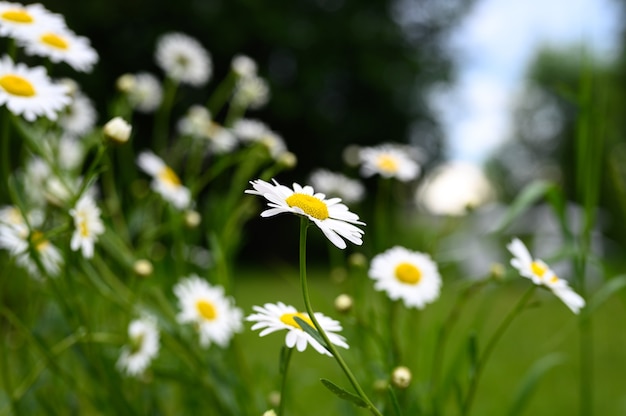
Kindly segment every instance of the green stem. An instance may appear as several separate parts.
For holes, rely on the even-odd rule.
[[[2,187],[0,190],[0,201],[6,202],[5,197],[8,199],[8,195],[9,193],[7,187],[9,176],[11,173],[11,166],[10,147],[9,143],[10,139],[10,116],[8,109],[4,108],[0,108],[0,118],[1,126],[0,137],[1,147],[0,152],[2,155],[2,181],[1,179]]]
[[[178,85],[175,81],[167,77],[164,83],[164,94],[162,103],[155,118],[155,121],[153,135],[154,139],[153,143],[153,147],[157,152],[162,150],[166,147],[169,130],[169,121],[171,110],[172,109]]]
[[[286,382],[288,370],[293,350],[293,348],[283,347],[284,354],[281,357],[281,373],[282,377],[281,384],[279,405],[278,409],[277,416],[284,416],[284,404],[286,396],[286,388],[287,384]]]
[[[479,379],[486,363],[494,349],[497,343],[500,339],[515,317],[523,310],[527,303],[534,293],[537,286],[533,284],[525,293],[514,307],[504,319],[491,337],[477,363],[468,390],[465,402],[463,403],[462,415],[468,415],[472,405]]]
[[[300,223],[299,266],[301,287],[306,310],[313,324],[326,344],[328,349],[339,365],[360,397],[364,400],[370,411],[373,415],[382,416],[380,412],[374,405],[362,389],[358,382],[332,342],[329,339],[323,328],[318,322],[316,318],[310,301],[306,271],[306,246],[307,230],[309,223],[309,219],[303,216]]]

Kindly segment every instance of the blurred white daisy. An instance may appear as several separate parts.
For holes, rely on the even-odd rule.
[[[158,39],[155,54],[156,61],[160,68],[172,79],[178,82],[189,84],[193,86],[200,87],[207,83],[212,73],[212,62],[209,54],[201,44],[195,39],[185,34],[176,32],[172,32],[163,35]]]
[[[159,342],[160,338],[156,320],[153,316],[146,314],[140,318],[131,321],[128,327],[128,345],[123,346],[116,364],[118,370],[130,376],[138,376],[145,372],[150,364],[158,354],[160,346]]]
[[[132,107],[138,111],[144,113],[151,113],[157,110],[161,104],[163,96],[163,91],[161,83],[157,77],[150,73],[145,72],[142,72],[132,75],[134,80],[131,87],[127,91],[129,101]]]
[[[532,280],[534,284],[543,286],[549,289],[571,310],[576,314],[585,306],[585,300],[573,290],[565,280],[558,278],[552,269],[543,261],[539,259],[533,259],[529,251],[522,241],[515,237],[507,246],[508,250],[515,256],[511,259],[511,265],[519,271],[520,275]]]
[[[285,344],[289,349],[295,346],[298,351],[304,351],[309,344],[318,352],[327,355],[331,355],[323,346],[310,335],[304,331],[294,318],[297,317],[307,323],[315,329],[314,325],[309,316],[306,312],[299,312],[295,307],[279,302],[275,304],[267,303],[263,306],[253,306],[253,310],[258,313],[249,315],[245,320],[255,322],[251,329],[254,330],[263,329],[259,334],[261,337],[277,331],[286,330]],[[317,321],[323,329],[332,344],[348,349],[349,347],[344,337],[337,333],[342,330],[341,324],[337,321],[326,316],[319,312],[315,312],[315,317]]]
[[[160,158],[150,151],[144,151],[138,157],[137,162],[140,168],[153,177],[151,185],[153,190],[158,193],[166,200],[173,204],[177,209],[184,209],[189,206],[191,199],[190,191],[182,185],[181,181],[174,171],[168,166]]]
[[[365,189],[362,183],[345,175],[324,169],[316,169],[310,176],[310,182],[314,189],[327,195],[341,198],[344,203],[356,203],[361,201],[364,197],[365,193]]]
[[[75,229],[71,241],[70,246],[73,251],[81,250],[84,257],[89,258],[93,257],[94,251],[94,244],[97,239],[105,230],[104,225],[100,217],[101,213],[93,198],[89,195],[83,195],[77,202],[74,208],[69,212],[73,219]]]
[[[29,216],[30,229],[25,221],[21,222],[0,222],[0,248],[8,251],[15,259],[17,264],[21,267],[25,268],[32,277],[37,278],[42,278],[42,272],[51,277],[56,277],[60,272],[60,268],[63,263],[63,259],[59,250],[45,236],[42,232],[37,229],[42,223],[43,217],[37,215],[33,216]],[[13,220],[18,219],[14,215]]]
[[[211,122],[206,131],[205,130],[206,137],[209,141],[209,150],[215,153],[221,154],[230,152],[236,147],[238,142],[236,137],[232,131],[215,122]]]
[[[187,323],[193,324],[199,333],[201,346],[208,347],[212,342],[223,348],[228,345],[234,333],[241,331],[243,315],[241,310],[235,306],[232,298],[225,296],[223,288],[218,286],[213,286],[196,275],[192,275],[183,279],[175,285],[174,292],[178,299],[180,311],[177,317],[177,321],[182,324]]]
[[[267,149],[270,155],[274,160],[278,160],[288,152],[284,139],[277,133],[271,130],[267,125],[260,121],[252,119],[241,119],[233,124],[233,133],[244,143],[260,143]]]
[[[318,226],[325,236],[336,246],[341,249],[347,248],[344,239],[361,246],[364,231],[354,225],[365,225],[356,214],[350,212],[347,206],[341,203],[341,198],[333,198],[327,199],[323,193],[316,193],[312,187],[307,185],[303,187],[296,183],[293,184],[293,189],[279,184],[274,179],[272,184],[259,179],[250,182],[254,189],[245,191],[246,193],[263,196],[268,202],[269,208],[261,213],[261,217],[268,217],[284,213],[291,213],[307,217]]]
[[[54,84],[49,78],[43,67],[30,68],[21,63],[14,64],[10,57],[5,55],[0,60],[0,105],[5,105],[14,115],[22,115],[27,121],[33,121],[39,116],[44,116],[51,120],[57,120],[57,113],[71,102],[66,86]]]
[[[233,97],[233,102],[239,106],[252,109],[258,109],[264,106],[269,100],[270,90],[266,81],[262,78],[253,74],[240,78],[237,82]]]
[[[80,167],[84,159],[85,153],[85,148],[82,141],[72,136],[64,135],[59,139],[57,146],[57,159],[59,166],[66,170],[72,171]]]
[[[411,156],[407,149],[398,145],[388,144],[384,144],[379,146],[361,148],[359,152],[359,157],[361,164],[361,174],[366,177],[377,174],[386,178],[395,178],[404,182],[415,179],[419,174],[421,169],[417,162]]]
[[[66,27],[65,20],[61,15],[53,13],[48,10],[39,3],[36,4],[24,5],[17,3],[1,1],[0,4],[0,36],[8,36],[13,37],[18,36],[43,28],[48,28],[53,29]]]
[[[414,307],[422,310],[427,304],[434,302],[439,297],[442,281],[436,264],[429,255],[399,246],[396,246],[378,255],[372,259],[368,273],[369,277],[375,281],[374,286],[376,290],[386,292],[391,300],[402,299],[406,307]]]
[[[243,77],[247,77],[256,75],[257,71],[257,65],[255,61],[249,57],[245,55],[236,55],[231,62],[231,68],[238,76]]]
[[[90,132],[94,127],[97,120],[97,112],[91,100],[86,95],[79,91],[77,91],[71,96],[71,101],[62,113],[60,113],[58,122],[68,135],[69,134],[75,136],[83,136]]]
[[[81,72],[91,72],[99,58],[97,53],[86,37],[79,36],[69,29],[65,27],[57,28],[41,28],[38,30],[24,32],[17,38],[19,46],[22,46],[27,54],[46,57],[55,63],[65,62],[74,69]]]
[[[199,105],[191,105],[184,116],[178,121],[177,126],[178,130],[181,135],[197,138],[202,138],[211,127],[212,123],[212,119],[210,111],[206,107]]]

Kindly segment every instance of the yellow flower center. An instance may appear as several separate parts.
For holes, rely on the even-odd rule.
[[[302,329],[300,325],[295,321],[294,317],[298,317],[300,319],[304,321],[312,327],[315,328],[313,323],[308,316],[300,312],[295,313],[286,313],[280,316],[280,321],[288,325],[298,329]]]
[[[41,36],[40,40],[45,44],[59,49],[66,50],[69,48],[69,43],[63,38],[53,33],[46,33]]]
[[[80,220],[78,228],[79,228],[80,235],[84,237],[88,237],[90,235],[88,225],[86,220],[85,219],[81,219],[83,220]]]
[[[40,252],[44,250],[48,247],[49,243],[49,241],[44,238],[44,234],[42,232],[38,231],[33,231],[30,236],[30,240],[35,249]]]
[[[287,204],[291,207],[297,207],[312,217],[321,220],[327,219],[329,216],[327,205],[319,199],[313,196],[304,194],[295,193],[286,199]]]
[[[531,272],[540,278],[543,278],[543,276],[546,272],[548,270],[546,266],[540,263],[536,262],[532,262],[531,265]]]
[[[214,305],[206,300],[200,300],[196,303],[196,307],[200,315],[205,319],[210,321],[215,319],[217,316],[217,312]]]
[[[408,263],[404,262],[397,265],[395,269],[395,276],[400,282],[413,285],[417,284],[421,279],[422,273],[415,265]]]
[[[392,172],[390,173],[396,172],[398,168],[396,159],[393,157],[385,154],[378,157],[377,164],[378,168],[386,172]]]
[[[34,19],[32,17],[27,11],[23,10],[14,9],[12,10],[8,10],[1,14],[3,19],[14,22],[19,23],[32,23]]]
[[[35,95],[35,90],[32,84],[26,79],[16,75],[8,74],[0,77],[0,87],[8,93],[12,95],[26,97],[31,97]]]
[[[181,185],[181,182],[179,178],[173,170],[167,166],[164,166],[160,172],[158,174],[159,179],[168,184],[176,187]]]

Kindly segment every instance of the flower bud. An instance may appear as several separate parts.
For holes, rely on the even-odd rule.
[[[132,126],[120,117],[115,117],[104,125],[103,130],[105,137],[113,142],[121,144],[127,142],[130,136],[132,130]]]
[[[200,224],[201,220],[201,216],[197,211],[191,210],[187,210],[185,213],[185,218],[184,216],[185,224],[190,228],[195,228]]]
[[[290,169],[294,168],[297,164],[297,157],[291,152],[287,151],[282,153],[281,153],[277,161],[280,165],[286,167],[284,168]]]
[[[361,253],[354,253],[349,256],[348,261],[351,266],[359,268],[365,268],[367,265],[367,257]]]
[[[412,377],[411,371],[407,367],[403,366],[399,366],[394,369],[392,373],[391,380],[393,386],[400,389],[406,389],[409,385],[411,381]]]
[[[136,84],[135,77],[134,75],[130,74],[127,73],[122,75],[118,78],[116,82],[116,86],[118,90],[124,93],[128,93],[134,89]]]
[[[134,262],[133,269],[136,274],[141,277],[146,277],[150,276],[153,272],[153,266],[151,262],[145,259],[140,259]]]
[[[341,313],[346,313],[350,311],[352,309],[353,305],[353,301],[352,297],[346,294],[341,294],[335,298],[334,305],[336,310]]]

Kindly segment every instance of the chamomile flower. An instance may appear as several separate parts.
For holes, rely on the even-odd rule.
[[[571,310],[576,314],[585,306],[585,300],[573,290],[565,280],[558,278],[552,269],[543,261],[539,259],[533,259],[527,248],[521,240],[515,238],[507,246],[508,250],[515,256],[511,259],[511,265],[518,270],[521,276],[525,277],[533,281],[534,284],[544,286],[549,289]]]
[[[177,127],[180,134],[196,138],[202,138],[211,127],[212,121],[211,113],[206,107],[199,105],[192,105],[187,111],[185,115],[178,122]]]
[[[250,182],[254,189],[245,191],[246,193],[263,196],[268,202],[269,208],[261,213],[261,217],[268,217],[284,213],[291,213],[306,217],[316,224],[327,238],[336,246],[341,249],[347,248],[344,239],[361,246],[364,231],[354,225],[365,225],[356,214],[350,212],[347,206],[341,203],[341,198],[333,198],[327,199],[323,193],[316,193],[312,187],[307,185],[303,187],[294,182],[292,189],[273,180],[273,184],[259,179]]]
[[[155,56],[157,64],[164,70],[168,77],[178,82],[185,83],[198,87],[202,86],[207,83],[212,73],[212,62],[209,54],[197,40],[185,34],[176,32],[172,32],[163,35],[158,39],[157,43]]]
[[[233,99],[234,103],[242,107],[253,109],[258,109],[264,106],[269,100],[270,90],[266,81],[262,78],[254,74],[253,74],[240,78],[236,84]]]
[[[275,304],[267,303],[263,306],[253,306],[254,313],[245,318],[247,321],[256,322],[251,329],[254,330],[263,329],[259,334],[261,337],[277,331],[286,330],[285,344],[289,349],[294,347],[299,351],[304,351],[309,344],[318,352],[327,355],[331,355],[323,346],[310,335],[304,331],[294,318],[297,317],[307,323],[314,328],[314,325],[306,312],[299,312],[295,307],[279,302]],[[337,321],[326,316],[319,312],[315,312],[315,317],[317,321],[323,329],[332,344],[348,349],[349,347],[344,337],[337,333],[342,330],[341,324]]]
[[[177,297],[180,310],[176,320],[181,324],[188,323],[194,324],[199,333],[201,346],[206,347],[213,343],[223,348],[228,345],[234,333],[241,331],[243,315],[241,310],[235,306],[232,298],[225,296],[223,288],[218,286],[213,286],[196,275],[192,275],[183,279],[175,285],[174,292]]]
[[[42,232],[35,228],[30,228],[22,216],[20,221],[16,214],[15,208],[3,213],[12,213],[11,217],[5,218],[12,218],[11,222],[7,221],[0,221],[0,248],[7,250],[15,259],[17,264],[27,270],[30,275],[35,278],[41,278],[42,270],[47,276],[56,277],[60,272],[60,268],[63,263],[63,258],[58,248],[49,241]],[[28,215],[29,221],[31,227],[39,227],[44,219],[39,215]]]
[[[399,246],[396,246],[378,255],[372,259],[368,273],[369,277],[375,281],[374,289],[386,292],[390,299],[394,300],[401,299],[407,307],[422,309],[428,304],[433,302],[439,297],[442,281],[436,264],[429,255]]]
[[[231,68],[238,76],[243,77],[254,76],[257,72],[257,65],[255,61],[251,58],[245,55],[236,55],[231,62]]]
[[[311,174],[310,179],[311,185],[317,190],[327,195],[339,197],[346,203],[355,203],[360,202],[363,198],[365,193],[365,189],[362,183],[357,180],[352,179],[340,173],[336,173],[325,169],[317,169]]]
[[[5,105],[13,114],[22,116],[29,121],[33,121],[39,116],[44,116],[51,120],[56,120],[58,112],[71,102],[66,86],[54,84],[49,78],[43,67],[30,68],[20,62],[16,64],[6,55],[0,58],[0,105]]]
[[[127,92],[129,101],[132,107],[136,110],[143,113],[153,113],[160,105],[163,98],[163,90],[160,81],[153,74],[145,72],[141,72],[132,76],[134,81]]]
[[[23,5],[18,3],[4,2],[0,2],[0,36],[7,36],[14,37],[29,33],[40,28],[48,28],[53,29],[65,27],[65,22],[62,16],[51,12],[40,4]]]
[[[361,164],[361,175],[367,177],[377,174],[386,178],[395,178],[401,181],[406,182],[414,179],[420,174],[420,167],[407,151],[400,146],[389,144],[385,144],[375,147],[366,147],[359,150],[359,157]]]
[[[147,174],[151,175],[153,179],[151,186],[154,191],[160,194],[163,198],[171,203],[178,209],[183,209],[189,206],[191,199],[190,191],[182,185],[181,181],[174,171],[168,166],[160,158],[150,151],[144,151],[138,157],[137,162],[140,168],[144,170]]]
[[[149,365],[158,354],[160,346],[160,336],[156,320],[152,315],[145,315],[140,318],[131,321],[128,327],[128,334],[129,344],[122,347],[116,366],[123,373],[130,376],[138,376],[145,372]]]
[[[35,30],[22,33],[17,39],[20,46],[22,46],[27,54],[32,55],[42,56],[47,58],[54,63],[65,62],[75,70],[82,72],[91,72],[94,66],[98,61],[99,57],[87,38],[77,35],[72,31],[64,26],[57,28],[42,28]]]
[[[271,157],[275,160],[279,160],[289,153],[284,140],[279,134],[273,131],[264,123],[258,120],[250,119],[239,119],[233,126],[233,133],[244,143],[259,143],[266,147]]]
[[[82,136],[90,132],[94,127],[97,120],[97,112],[91,100],[86,95],[79,91],[77,91],[72,96],[71,102],[61,114],[58,121],[60,126],[64,129],[67,134],[74,136]]]
[[[93,199],[90,195],[83,195],[77,202],[74,208],[69,211],[74,221],[75,229],[71,241],[70,246],[72,250],[76,251],[80,249],[84,257],[89,258],[93,257],[94,249],[94,245],[99,235],[103,233],[105,229],[102,221],[100,217],[100,210]]]

